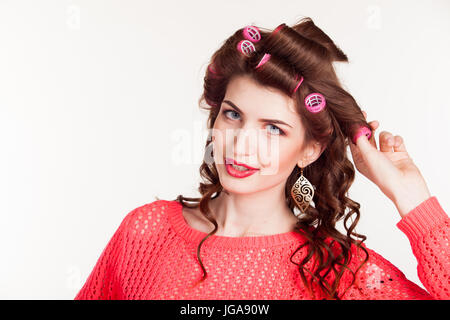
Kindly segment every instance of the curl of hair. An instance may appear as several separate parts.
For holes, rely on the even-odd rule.
[[[290,258],[291,262],[297,265],[302,280],[312,299],[340,299],[354,282],[356,273],[368,260],[368,253],[363,244],[367,237],[354,232],[360,216],[360,204],[347,197],[348,191],[355,178],[355,170],[351,161],[347,158],[347,147],[356,131],[362,125],[371,129],[355,99],[342,87],[336,74],[332,62],[337,61],[348,62],[347,57],[320,28],[315,25],[311,18],[307,17],[297,22],[292,28],[282,23],[274,32],[260,27],[261,40],[255,44],[256,50],[249,57],[245,56],[236,49],[237,42],[243,40],[242,27],[229,37],[224,43],[212,56],[204,78],[204,91],[199,100],[199,107],[208,111],[207,128],[212,129],[220,110],[220,106],[226,92],[227,85],[234,76],[249,76],[262,85],[277,88],[294,99],[295,106],[305,130],[305,145],[314,141],[321,143],[324,148],[319,158],[303,170],[304,174],[316,188],[313,199],[314,206],[310,205],[304,214],[300,215],[295,230],[305,238],[305,242],[297,248]],[[200,257],[201,246],[207,238],[216,233],[218,226],[210,211],[208,203],[223,191],[215,164],[203,161],[199,170],[203,181],[199,186],[200,198],[190,198],[179,195],[175,200],[181,203],[183,207],[196,208],[216,227],[198,244],[197,257],[203,272],[203,277],[197,284],[205,280],[207,275]],[[326,97],[327,107],[321,112],[314,114],[307,111],[304,104],[305,97],[311,92],[318,92]],[[300,175],[300,168],[295,167],[286,182],[285,190],[286,200],[291,210],[298,209],[290,194],[291,188]],[[352,261],[352,248],[361,248],[366,256],[363,262],[354,271],[349,267]],[[350,285],[344,291],[339,282],[347,269],[353,279]],[[256,70],[255,67],[265,53],[271,53],[271,59]],[[297,83],[296,74],[302,75],[305,79],[295,94],[291,94]],[[336,223],[342,219],[347,234],[343,234],[336,229]],[[307,250],[300,262],[293,261],[294,254]],[[206,153],[210,152],[211,133],[205,143]]]

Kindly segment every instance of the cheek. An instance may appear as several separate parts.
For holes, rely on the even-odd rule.
[[[281,174],[285,172],[291,172],[295,166],[297,162],[298,158],[298,145],[289,140],[285,138],[281,137],[279,143],[270,144],[270,141],[266,143],[270,145],[266,147],[259,148],[259,156],[260,162],[264,168],[265,174]]]

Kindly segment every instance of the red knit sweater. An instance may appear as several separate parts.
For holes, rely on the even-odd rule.
[[[101,254],[95,266],[75,299],[195,299],[199,300],[214,299],[242,300],[259,299],[310,299],[299,274],[298,267],[288,259],[305,239],[295,231],[268,236],[242,237],[211,236],[202,244],[200,256],[208,274],[207,279],[196,287],[190,287],[204,275],[196,257],[197,245],[207,234],[188,226],[182,214],[182,205],[176,201],[158,200],[135,209],[127,214]],[[356,273],[356,281],[343,295],[342,299],[450,299],[449,218],[435,197],[431,197],[420,204],[398,222],[397,226],[408,238],[418,263],[418,275],[427,291],[407,279],[401,271],[380,255],[364,246],[369,253],[369,261]],[[352,248],[353,256],[348,266],[354,271],[360,264],[358,258],[362,259],[366,256],[361,249]],[[340,293],[349,286],[353,279],[350,273],[345,272],[340,285]],[[301,251],[294,256],[293,261],[300,262],[306,251]]]

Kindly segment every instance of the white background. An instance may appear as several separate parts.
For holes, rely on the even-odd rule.
[[[291,25],[307,15],[333,39],[349,58],[350,63],[336,65],[345,87],[368,114],[368,120],[378,120],[381,126],[377,133],[387,130],[404,138],[407,149],[424,176],[432,193],[446,210],[450,209],[448,160],[450,146],[448,128],[450,117],[449,81],[450,63],[450,1],[244,1],[91,1],[16,1],[0,0],[0,299],[73,299],[91,271],[101,252],[126,214],[135,208],[159,198],[174,199],[177,195],[198,196],[199,169],[206,139],[206,113],[198,108],[197,101],[202,91],[204,72],[211,56],[234,31],[250,24],[273,29],[281,23]],[[397,266],[409,279],[422,286],[417,276],[417,263],[406,236],[395,226],[400,217],[393,203],[369,180],[358,173],[350,192],[350,197],[361,204],[361,218],[356,231],[368,237],[366,244]],[[180,157],[180,144],[185,148]]]

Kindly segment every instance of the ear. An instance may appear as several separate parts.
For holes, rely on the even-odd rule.
[[[317,160],[325,149],[325,145],[321,145],[318,141],[314,141],[313,142],[306,146],[303,151],[299,161],[298,161],[297,165],[302,168],[306,167],[307,166]]]

